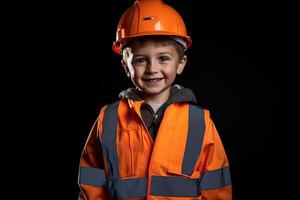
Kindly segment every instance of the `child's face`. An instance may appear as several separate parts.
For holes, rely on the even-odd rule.
[[[152,41],[148,41],[142,44],[136,41],[129,49],[129,47],[124,50],[125,55],[122,64],[126,72],[131,79],[135,86],[146,93],[149,97],[154,96],[157,100],[157,96],[169,94],[170,90],[170,87],[176,78],[176,74],[181,74],[184,68],[186,61],[186,56],[179,60],[178,54],[173,44],[167,44],[161,45]]]

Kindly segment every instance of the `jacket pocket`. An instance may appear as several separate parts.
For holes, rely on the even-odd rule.
[[[171,176],[179,176],[188,178],[192,177],[190,175],[182,173],[181,167],[179,166],[174,166],[171,164],[170,163],[167,170],[167,174]]]
[[[198,162],[193,165],[190,165],[188,168],[186,167],[184,162],[179,162],[181,163],[176,162],[172,162],[172,159],[171,159],[168,164],[167,170],[167,174],[171,176],[179,176],[189,178],[199,178],[200,174],[201,173],[197,170],[198,168]]]
[[[140,132],[136,129],[125,129],[121,131],[117,145],[118,152],[119,156],[119,172],[120,178],[123,178],[131,176],[135,176],[137,172],[138,161],[140,154],[142,150],[142,143],[140,139]]]

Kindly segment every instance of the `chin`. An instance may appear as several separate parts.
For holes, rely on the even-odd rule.
[[[170,87],[162,87],[164,88],[160,88],[146,89],[145,87],[144,91],[148,94],[150,94],[155,95],[163,92]]]

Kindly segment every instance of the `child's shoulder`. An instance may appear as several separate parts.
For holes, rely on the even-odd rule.
[[[100,105],[100,110],[101,112],[107,109],[110,109],[118,107],[119,104],[121,100],[116,100],[110,103],[105,104],[101,106]]]
[[[193,113],[195,115],[200,115],[206,118],[210,118],[210,111],[206,108],[195,102],[188,102],[188,103],[190,107],[190,109],[189,109],[191,113]]]
[[[189,106],[194,107],[201,110],[205,110],[206,109],[197,103],[195,102],[188,102]]]

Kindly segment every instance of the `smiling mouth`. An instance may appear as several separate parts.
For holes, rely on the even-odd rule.
[[[164,79],[165,78],[152,78],[150,79],[142,79],[143,81],[152,82],[157,82]]]

